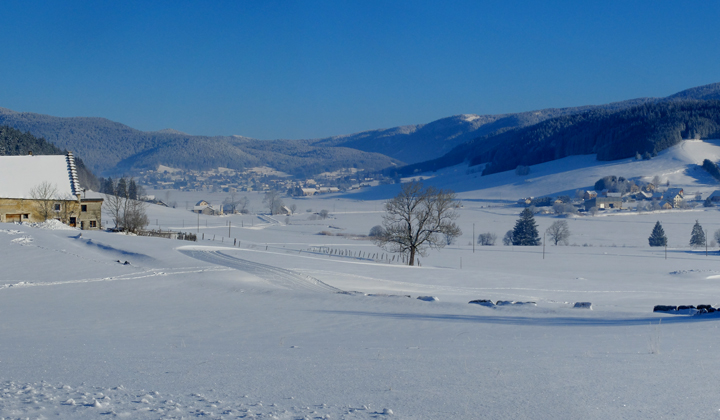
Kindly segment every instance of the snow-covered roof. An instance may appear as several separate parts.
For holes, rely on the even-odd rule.
[[[676,196],[680,196],[680,198],[683,198],[683,189],[681,188],[668,188],[665,193],[665,197],[672,198]]]
[[[31,155],[21,156],[0,156],[0,198],[14,198],[27,199],[32,198],[31,191],[45,181],[54,187],[57,192],[49,199],[74,199],[76,194],[81,193],[72,154],[66,155],[45,155],[35,156]]]

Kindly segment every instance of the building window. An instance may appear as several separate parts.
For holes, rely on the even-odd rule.
[[[55,203],[54,206],[54,210],[55,212],[59,212],[61,209],[61,204],[59,203]]]
[[[81,212],[87,212],[87,205],[81,205]]]
[[[89,220],[89,226],[92,228],[96,228],[97,226],[97,222],[95,220],[91,220],[90,222]]]
[[[23,214],[22,217],[24,219],[29,219],[29,214]]]

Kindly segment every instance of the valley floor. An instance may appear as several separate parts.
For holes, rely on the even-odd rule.
[[[720,228],[718,212],[714,209],[568,219],[576,247],[543,247],[477,246],[473,252],[470,234],[491,231],[501,237],[514,223],[520,209],[498,202],[465,200],[459,221],[464,234],[455,244],[421,258],[421,268],[367,258],[367,254],[384,253],[369,241],[352,238],[380,223],[382,202],[319,198],[298,201],[300,208],[330,208],[331,218],[315,221],[307,212],[284,218],[237,216],[200,218],[182,209],[150,208],[150,217],[157,227],[200,233],[201,240],[194,242],[7,224],[0,225],[0,252],[3,256],[0,296],[0,418],[148,418],[405,419],[484,418],[531,419],[717,417],[720,411],[713,384],[713,372],[720,370],[718,316],[671,316],[651,312],[654,304],[720,304],[718,250],[693,250],[686,245],[696,218],[711,232]],[[655,220],[661,220],[671,243],[668,252],[646,246]],[[475,299],[534,301],[538,306],[484,307],[467,303]],[[556,219],[539,215],[540,232]],[[593,310],[571,308],[578,301],[592,302]],[[323,231],[349,234],[345,236],[317,235]],[[363,258],[336,256],[340,250]],[[422,301],[418,296],[435,296],[438,301]]]

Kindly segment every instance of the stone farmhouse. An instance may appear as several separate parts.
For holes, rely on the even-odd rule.
[[[40,222],[50,219],[55,219],[71,226],[83,229],[100,229],[103,198],[85,198],[78,181],[73,154],[68,151],[67,155],[19,156],[0,156],[0,222]]]

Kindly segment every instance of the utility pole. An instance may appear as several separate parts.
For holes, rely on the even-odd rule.
[[[543,235],[543,260],[545,257],[545,245],[546,241],[545,239],[546,235],[546,231]]]
[[[200,228],[200,213],[198,213],[197,229],[197,233],[201,232],[200,231],[199,226]]]
[[[229,221],[228,226],[229,230],[227,231],[229,232],[228,235],[230,238],[231,236],[231,221]]]
[[[475,223],[473,223],[473,235],[472,239],[473,249],[473,254],[475,251]]]

